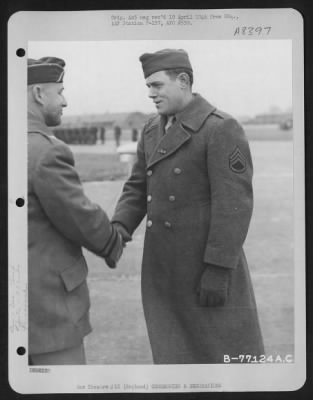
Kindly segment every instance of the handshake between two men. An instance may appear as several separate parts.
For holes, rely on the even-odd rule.
[[[112,234],[110,239],[106,246],[106,252],[105,261],[109,268],[114,269],[122,255],[124,247],[125,247],[127,242],[131,241],[131,236],[124,227],[119,223],[115,222],[111,224],[112,228]]]

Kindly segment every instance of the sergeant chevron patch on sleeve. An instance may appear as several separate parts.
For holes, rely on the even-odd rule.
[[[246,159],[245,157],[238,147],[236,147],[234,151],[229,155],[229,166],[231,170],[232,171],[236,173],[243,173],[246,169]]]

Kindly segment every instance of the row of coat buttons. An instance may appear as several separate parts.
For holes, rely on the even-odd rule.
[[[170,195],[169,197],[169,201],[174,202],[176,199],[177,198],[173,195]],[[147,198],[147,202],[151,202],[152,200],[152,195],[148,195]]]
[[[173,172],[177,175],[181,174],[182,170],[179,168],[174,168]],[[167,228],[171,228],[172,226],[172,225],[169,221],[165,221],[163,225]],[[148,228],[152,227],[153,223],[152,220],[147,220],[147,226]],[[169,197],[169,201],[174,202],[176,199],[177,198],[173,195],[170,195]],[[153,173],[152,170],[148,170],[147,172],[147,176],[151,177]],[[150,195],[147,196],[147,201],[150,202],[152,201],[152,196]]]
[[[169,221],[165,221],[164,224],[165,227],[167,228],[171,228],[172,226],[172,225]],[[152,220],[148,220],[147,222],[147,226],[148,228],[152,227],[153,223]]]
[[[174,168],[173,172],[175,172],[173,173],[177,175],[181,174],[182,170],[179,168]],[[148,170],[147,172],[147,176],[150,176],[148,177],[152,176],[153,173],[152,170]]]

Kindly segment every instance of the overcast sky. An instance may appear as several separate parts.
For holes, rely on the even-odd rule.
[[[66,72],[64,82],[65,89],[64,93],[69,105],[63,114],[68,115],[95,114],[106,112],[156,112],[148,93],[139,60],[141,54],[167,48],[183,48],[188,52],[194,72],[194,82],[193,91],[199,93],[218,108],[235,116],[250,116],[267,111],[275,105],[284,111],[292,107],[292,55],[291,40],[224,40],[172,41],[168,40],[152,41],[123,41],[73,42],[29,42],[28,57],[35,58],[46,56],[56,56],[64,59],[66,63]]]

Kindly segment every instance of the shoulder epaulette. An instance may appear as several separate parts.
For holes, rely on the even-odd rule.
[[[233,118],[230,115],[224,112],[217,109],[215,109],[213,113],[215,115],[222,119],[226,119]]]
[[[40,135],[40,137],[45,139],[49,142],[52,143],[56,143],[61,142],[55,136],[51,135],[49,135],[41,131],[30,131],[29,134]]]
[[[41,138],[43,138],[50,142],[51,144],[52,142],[51,136],[41,131],[29,131],[28,134],[35,135],[36,135]]]

